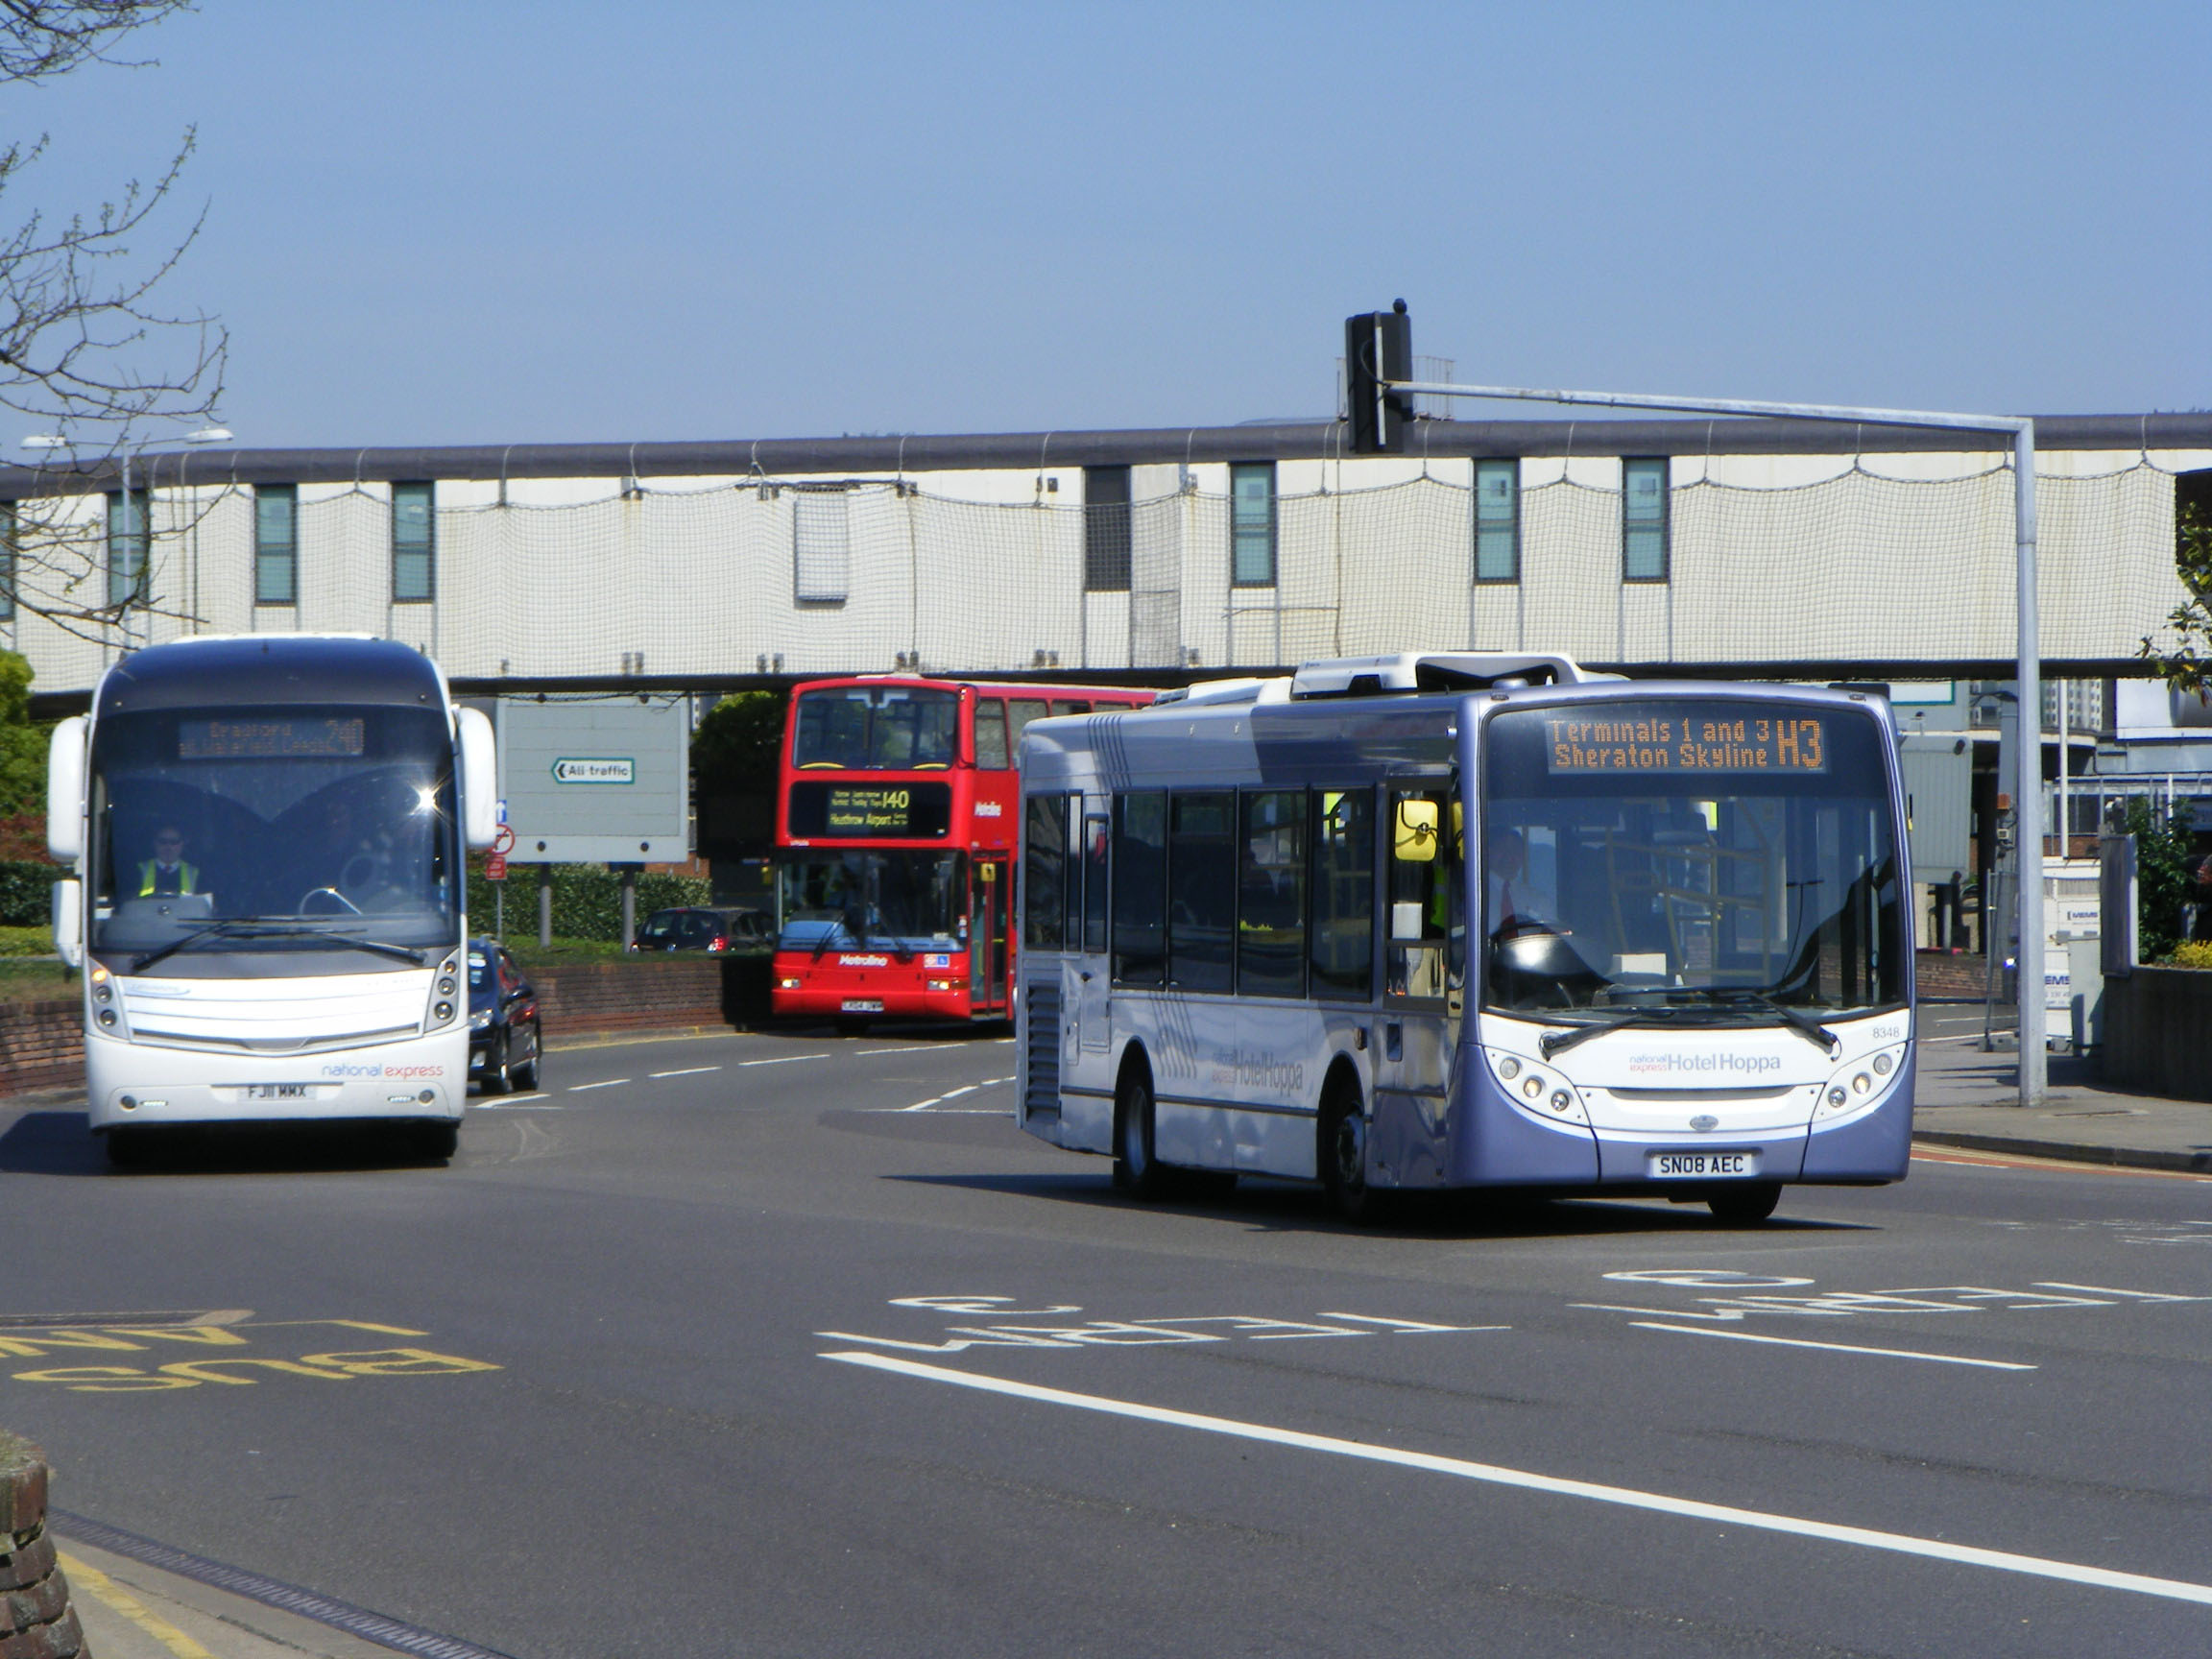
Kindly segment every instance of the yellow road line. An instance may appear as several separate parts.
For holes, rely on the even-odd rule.
[[[184,1632],[158,1617],[106,1575],[68,1553],[57,1552],[59,1560],[75,1592],[85,1593],[138,1626],[180,1659],[216,1659],[215,1655]]]

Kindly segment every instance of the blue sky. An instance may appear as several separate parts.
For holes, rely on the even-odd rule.
[[[2212,143],[2212,6],[2177,5],[1147,5],[563,4],[561,0],[207,0],[135,42],[160,63],[6,91],[9,133],[53,139],[37,172],[0,209],[90,207],[160,166],[188,124],[201,137],[182,193],[207,222],[165,299],[220,315],[233,340],[226,417],[252,447],[730,438],[1205,424],[1329,413],[1344,316],[1407,298],[1417,351],[1454,358],[1463,380],[2008,412],[2125,412],[2212,407],[2212,218],[2201,205]]]

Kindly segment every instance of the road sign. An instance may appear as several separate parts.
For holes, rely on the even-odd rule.
[[[503,881],[507,875],[507,860],[503,854],[496,852],[489,854],[485,861],[484,872],[486,878],[493,881]]]
[[[504,859],[504,855],[512,851],[516,844],[516,834],[512,829],[502,822],[497,830],[493,845],[493,852]]]

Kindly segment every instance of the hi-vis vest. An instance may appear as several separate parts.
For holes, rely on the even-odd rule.
[[[138,893],[139,897],[151,897],[156,894],[157,867],[156,860],[148,860],[139,865],[141,881]],[[191,894],[198,891],[198,873],[195,866],[180,862],[178,869],[180,894]]]

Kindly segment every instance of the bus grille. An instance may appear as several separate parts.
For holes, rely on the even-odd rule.
[[[1024,986],[1023,1004],[1026,1022],[1024,1053],[1025,1083],[1023,1098],[1023,1118],[1059,1113],[1059,1060],[1061,1045],[1061,990],[1057,983],[1046,982]]]

